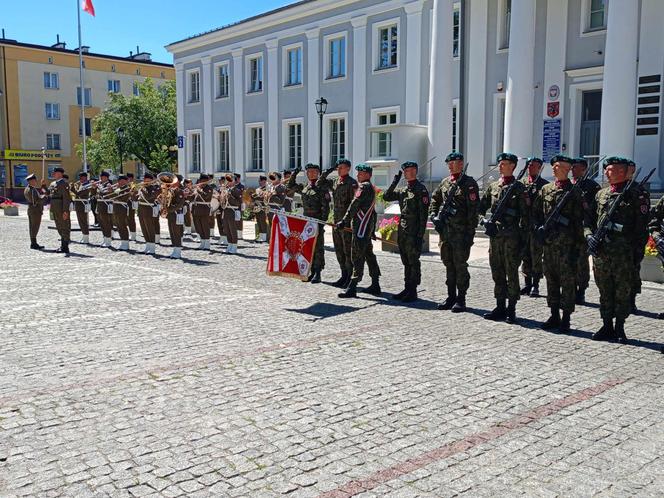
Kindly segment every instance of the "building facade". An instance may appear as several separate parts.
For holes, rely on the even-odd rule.
[[[0,187],[20,193],[26,176],[33,173],[42,178],[42,146],[46,149],[46,167],[48,172],[61,165],[72,177],[82,170],[82,160],[76,153],[76,147],[82,140],[83,127],[87,137],[91,135],[93,118],[104,108],[109,92],[120,92],[128,96],[138,92],[135,84],[149,77],[156,81],[174,79],[174,66],[150,61],[150,54],[137,52],[126,58],[92,53],[84,46],[84,90],[81,96],[80,87],[78,50],[68,50],[61,41],[52,47],[28,44],[0,38]],[[80,98],[84,100],[85,123],[81,124]],[[127,167],[131,172],[137,165],[128,162]]]
[[[412,159],[426,165],[421,175],[435,181],[444,175],[443,157],[450,150],[463,147],[471,173],[479,177],[494,161],[497,153],[506,149],[521,156],[564,154],[592,156],[619,154],[632,157],[645,168],[658,167],[651,183],[654,188],[662,187],[664,148],[661,129],[662,74],[664,70],[664,3],[659,0],[378,0],[307,0],[168,45],[174,57],[178,104],[179,166],[182,174],[242,172],[251,184],[260,173],[322,160],[324,168],[340,157],[372,163],[377,184],[385,186],[401,161]],[[322,153],[319,144],[319,120],[314,103],[321,95],[330,103],[323,118]]]

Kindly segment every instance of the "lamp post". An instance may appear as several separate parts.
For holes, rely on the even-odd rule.
[[[323,117],[327,110],[328,102],[325,98],[321,97],[315,101],[316,111],[319,117],[319,165],[322,170],[323,167]]]
[[[117,145],[119,157],[119,174],[122,175],[123,173],[123,148],[124,130],[122,127],[118,127],[116,131],[117,139]]]

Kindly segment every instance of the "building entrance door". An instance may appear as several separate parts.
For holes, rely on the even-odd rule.
[[[600,145],[601,104],[602,98],[602,90],[583,91],[582,102],[582,117],[580,131],[580,145],[579,156],[595,156],[599,155]]]

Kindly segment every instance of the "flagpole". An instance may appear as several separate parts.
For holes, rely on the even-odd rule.
[[[88,173],[87,154],[86,134],[85,119],[85,114],[84,110],[85,106],[85,96],[82,49],[81,24],[81,17],[80,15],[81,7],[78,0],[76,0],[78,23],[79,65],[80,87],[80,112],[81,126],[83,150],[83,171]]]

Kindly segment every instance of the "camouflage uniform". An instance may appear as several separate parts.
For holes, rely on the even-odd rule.
[[[577,280],[576,286],[577,288],[577,304],[583,304],[585,292],[589,285],[590,277],[590,269],[588,249],[584,238],[579,242],[577,264],[576,270]],[[599,184],[589,177],[581,182],[579,187],[582,194],[584,216],[592,215],[596,208],[595,203],[595,198],[597,193],[601,188]]]
[[[523,255],[521,269],[526,281],[526,286],[523,290],[523,294],[531,292],[529,283],[531,283],[534,290],[533,296],[539,295],[538,289],[539,281],[542,277],[543,271],[543,245],[534,237],[533,232],[534,227],[532,225],[523,232]],[[525,187],[527,195],[527,203],[530,209],[529,215],[532,215],[533,206],[536,199],[543,187],[550,183],[541,177],[535,178],[529,176],[521,180]]]
[[[661,197],[651,212],[651,220],[649,226],[650,232],[655,242],[659,254],[662,261],[662,268],[664,271],[664,197]],[[659,319],[664,319],[664,313],[660,313],[658,316]]]
[[[635,237],[632,248],[633,260],[632,285],[631,303],[634,312],[636,309],[636,295],[641,293],[642,282],[640,276],[640,270],[641,264],[645,256],[645,247],[648,241],[649,235],[647,229],[639,236]],[[639,205],[646,205],[650,209],[650,192],[644,187],[635,182],[631,188],[634,196],[638,198]]]

